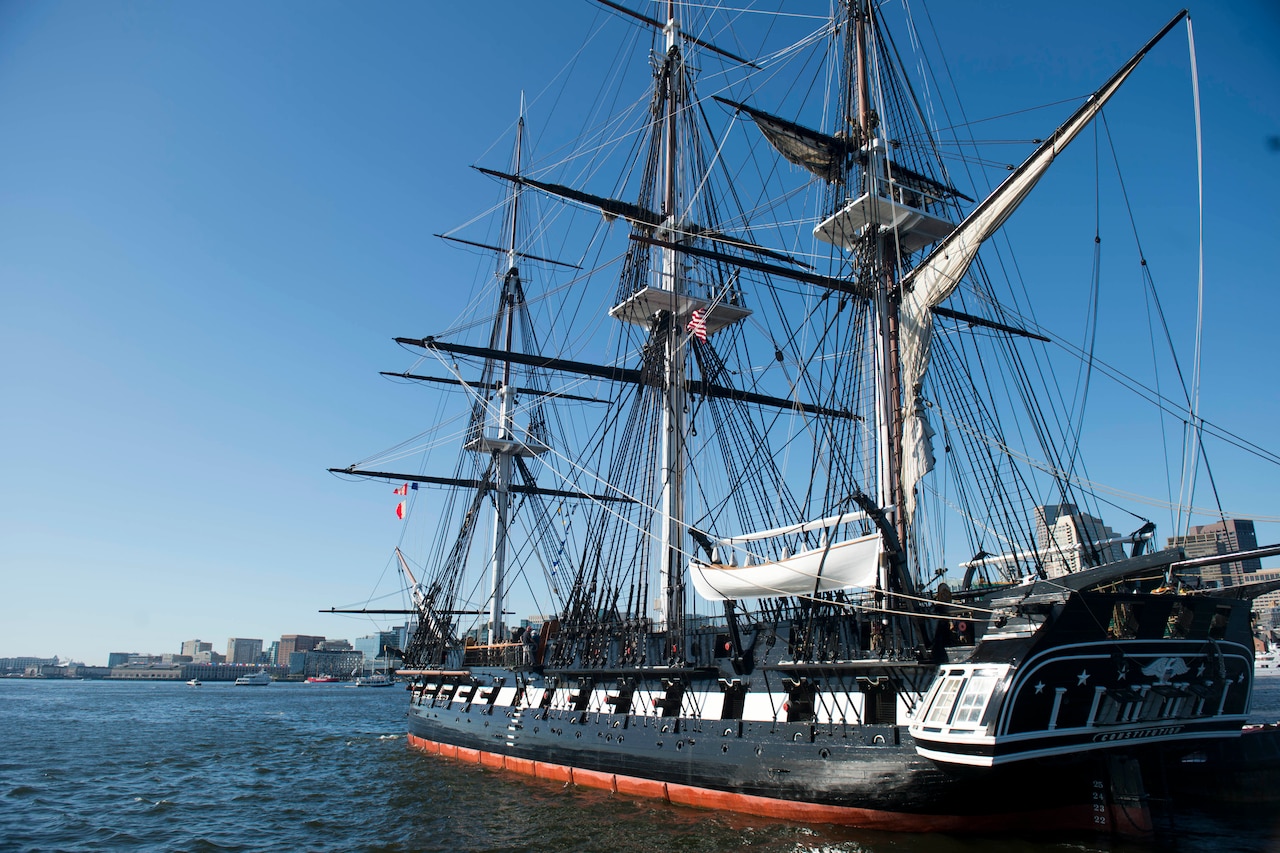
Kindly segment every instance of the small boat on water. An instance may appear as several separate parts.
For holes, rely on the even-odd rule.
[[[353,686],[358,687],[390,687],[395,683],[388,670],[387,661],[385,657],[381,657],[377,659],[381,664],[381,670],[374,672],[368,676],[365,676],[361,673],[354,678]]]
[[[1272,648],[1271,650],[1256,655],[1254,662],[1254,673],[1255,677],[1262,676],[1275,676],[1280,675],[1280,648]]]
[[[236,678],[235,682],[235,686],[265,686],[270,685],[273,681],[272,677],[264,671],[260,671],[251,675],[243,676]]]
[[[193,678],[185,682],[187,686],[196,687],[202,686],[202,682],[197,678]]]
[[[324,676],[316,676],[306,678],[306,684],[320,684],[337,683],[338,679],[335,677],[326,675]]]

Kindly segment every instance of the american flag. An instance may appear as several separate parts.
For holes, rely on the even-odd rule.
[[[701,310],[694,310],[687,325],[687,330],[696,337],[703,343],[707,343],[707,330],[705,317],[705,313]]]

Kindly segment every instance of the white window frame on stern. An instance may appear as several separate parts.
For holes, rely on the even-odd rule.
[[[926,731],[962,735],[976,735],[986,724],[992,701],[1008,671],[1008,667],[1000,665],[974,665],[961,668],[945,668],[927,696],[915,726]]]
[[[956,701],[951,723],[953,728],[963,726],[976,729],[981,725],[987,708],[1002,674],[989,669],[980,669],[974,671],[966,682],[962,693]]]
[[[942,727],[948,725],[958,697],[963,690],[969,674],[965,669],[946,672],[933,694],[921,720],[921,725],[931,727]]]

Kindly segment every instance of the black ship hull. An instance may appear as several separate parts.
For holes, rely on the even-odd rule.
[[[1038,591],[1056,585],[1044,582],[995,601],[993,621],[977,645],[939,648],[940,664],[899,654],[823,662],[794,660],[800,628],[789,622],[749,630],[777,639],[750,656],[709,657],[700,667],[567,668],[538,666],[543,652],[531,650],[526,664],[485,665],[469,659],[459,669],[411,669],[410,744],[425,751],[483,767],[687,806],[729,810],[770,818],[907,832],[1084,831],[1143,838],[1160,823],[1160,810],[1200,802],[1195,790],[1238,773],[1249,753],[1240,746],[1252,688],[1248,602],[1223,599],[1204,602],[1163,594]],[[1095,576],[1123,575],[1124,566],[1093,571]]]
[[[769,818],[893,831],[990,832],[1064,830],[1100,832],[1125,836],[1148,836],[1153,826],[1147,780],[1163,778],[1161,770],[1197,753],[1197,743],[1151,744],[990,767],[974,767],[934,761],[920,755],[905,725],[816,726],[808,723],[697,720],[445,702],[436,704],[415,694],[409,716],[409,744],[425,752],[494,770],[692,807],[720,809]],[[1197,770],[1212,774],[1215,769],[1197,763]]]

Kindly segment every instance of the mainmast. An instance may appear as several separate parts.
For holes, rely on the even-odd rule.
[[[665,345],[665,397],[661,420],[662,440],[662,517],[660,549],[660,572],[659,625],[678,635],[684,607],[683,560],[682,555],[685,532],[684,492],[685,456],[685,332],[673,311],[666,314]],[[674,0],[669,0],[668,18],[664,31],[666,38],[666,58],[664,80],[666,104],[663,155],[663,228],[668,243],[678,243],[680,231],[677,194],[678,148],[677,120],[679,115],[683,59]],[[677,252],[668,246],[661,249],[661,288],[671,291],[671,305],[679,305],[684,292],[681,263]]]
[[[852,62],[845,79],[852,79],[854,99],[848,108],[851,134],[859,143],[857,159],[862,163],[861,184],[847,187],[851,198],[839,211],[817,226],[814,236],[848,250],[869,267],[877,325],[876,338],[877,503],[882,508],[892,508],[892,528],[898,542],[888,586],[913,594],[915,583],[906,561],[910,542],[902,474],[904,435],[902,362],[900,348],[901,285],[896,275],[901,257],[926,247],[950,234],[954,227],[940,212],[944,187],[905,169],[895,169],[883,120],[875,108],[882,83],[874,81],[872,73],[875,24],[870,0],[849,0]]]
[[[878,333],[876,398],[880,440],[877,444],[879,477],[877,499],[881,507],[897,507],[901,505],[901,480],[899,474],[901,446],[900,392],[897,323],[898,297],[891,252],[894,235],[890,229],[881,227],[874,230],[871,256]],[[872,197],[887,196],[889,171],[886,147],[872,103],[873,94],[870,82],[868,37],[872,29],[870,4],[865,0],[855,0],[854,9],[856,105],[858,138],[864,141],[865,165],[863,190]],[[895,526],[900,544],[907,540],[903,513],[895,512]]]
[[[721,329],[744,320],[751,312],[729,295],[729,286],[719,282],[693,284],[687,279],[686,256],[696,251],[697,235],[716,230],[717,222],[697,219],[699,212],[683,210],[682,181],[700,179],[690,174],[689,163],[700,169],[696,150],[685,150],[692,134],[681,132],[680,122],[687,121],[693,96],[685,63],[683,45],[687,40],[743,64],[742,60],[682,32],[674,0],[669,0],[666,22],[642,16],[608,0],[600,1],[660,30],[664,33],[665,55],[655,80],[650,155],[656,177],[638,206],[630,208],[645,214],[634,219],[633,251],[649,252],[649,245],[659,246],[657,258],[645,257],[646,264],[656,261],[656,274],[650,275],[608,312],[615,318],[647,330],[646,360],[660,386],[660,410],[655,441],[659,454],[656,530],[647,528],[658,544],[659,593],[652,606],[657,615],[653,625],[668,634],[666,657],[677,658],[684,656],[685,569],[687,532],[685,496],[686,485],[689,376],[690,321],[696,320],[697,337],[704,342]]]

